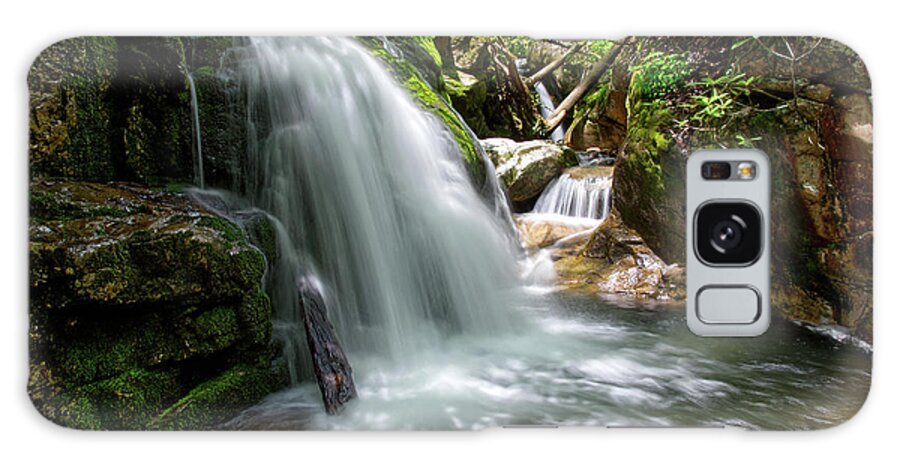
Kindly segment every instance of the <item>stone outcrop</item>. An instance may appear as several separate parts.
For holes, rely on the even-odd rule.
[[[168,181],[191,181],[194,177],[194,152],[195,137],[191,120],[191,104],[188,72],[195,73],[201,118],[209,140],[205,152],[211,179],[215,185],[231,187],[238,175],[239,168],[220,173],[237,162],[233,150],[243,148],[245,140],[243,129],[227,118],[232,113],[227,96],[229,83],[215,77],[225,50],[232,45],[231,38],[214,37],[194,38],[166,37],[77,37],[54,43],[41,52],[32,65],[28,78],[30,101],[30,165],[33,175],[39,177],[58,177],[96,181],[125,180],[149,183]]]
[[[212,428],[287,383],[287,372],[274,361],[271,339],[271,304],[261,284],[267,261],[237,225],[190,201],[185,195],[143,188],[132,184],[38,181],[31,188],[30,261],[31,282],[30,321],[31,374],[28,391],[37,409],[52,421],[68,427],[97,429]]]

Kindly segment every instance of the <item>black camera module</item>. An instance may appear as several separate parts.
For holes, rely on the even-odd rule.
[[[757,207],[748,202],[708,202],[699,207],[695,216],[695,251],[699,259],[707,264],[712,265],[746,266],[755,262],[761,254],[763,233],[761,216]]]
[[[703,178],[707,180],[726,180],[730,179],[732,173],[731,164],[727,162],[704,162],[701,167],[701,173]]]

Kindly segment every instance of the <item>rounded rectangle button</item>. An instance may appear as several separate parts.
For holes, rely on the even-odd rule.
[[[761,316],[761,298],[757,289],[747,285],[710,285],[702,288],[698,291],[696,305],[697,316],[701,322],[708,324],[752,324]]]

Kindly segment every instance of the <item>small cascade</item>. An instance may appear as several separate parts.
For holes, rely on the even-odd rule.
[[[200,127],[199,108],[196,86],[191,72],[186,73],[188,79],[191,104],[193,131],[195,144],[194,181],[198,188],[205,188],[204,172],[203,165],[202,140]]]
[[[555,111],[556,107],[552,100],[550,95],[543,82],[539,82],[535,83],[535,89],[538,94],[540,102],[540,111],[543,118],[548,119],[551,114]],[[560,142],[563,140],[565,133],[565,129],[564,124],[559,124],[552,132],[550,135],[551,140],[555,142]]]
[[[573,168],[565,172],[558,178],[548,185],[539,198],[532,212],[543,214],[555,214],[574,217],[603,220],[608,216],[610,208],[610,196],[612,184],[611,169],[597,169]]]

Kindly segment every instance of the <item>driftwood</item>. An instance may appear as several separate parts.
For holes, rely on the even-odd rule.
[[[328,319],[326,306],[321,294],[314,284],[307,277],[301,277],[297,284],[308,343],[314,370],[327,414],[336,415],[347,402],[357,397],[356,387],[352,375],[352,370],[333,326]]]

